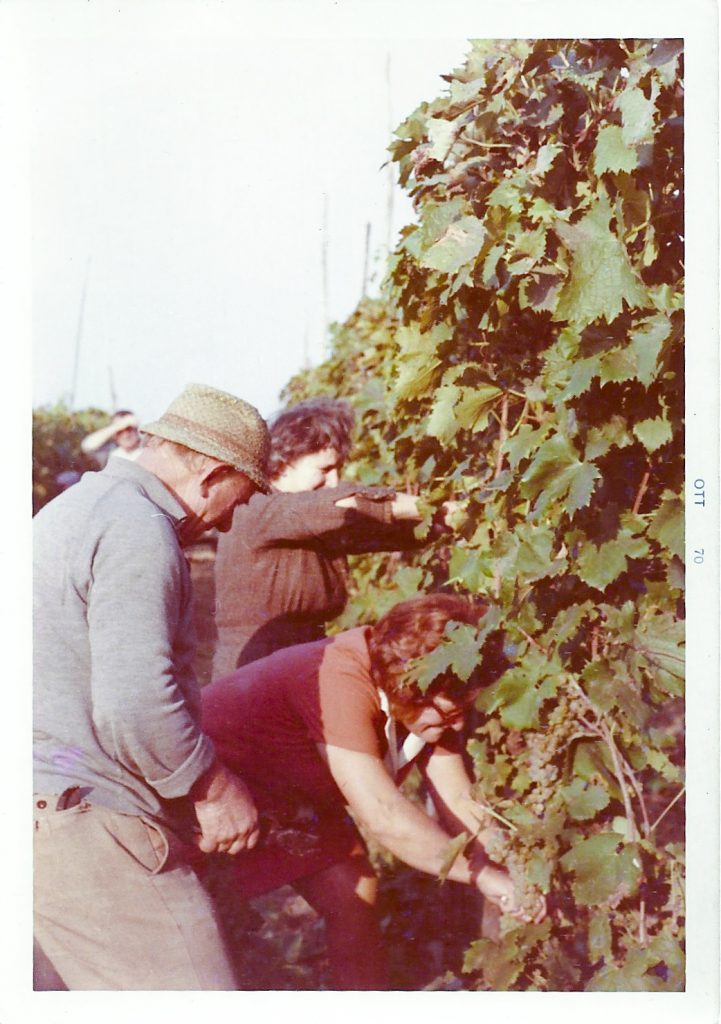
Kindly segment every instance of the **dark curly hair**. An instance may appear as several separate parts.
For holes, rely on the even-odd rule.
[[[271,450],[268,462],[268,474],[271,480],[277,479],[285,468],[303,456],[330,448],[336,449],[341,463],[346,462],[351,446],[351,436],[355,422],[352,408],[346,400],[321,396],[300,402],[277,414],[270,423]]]
[[[387,694],[392,703],[403,706],[428,703],[434,696],[441,694],[450,698],[459,697],[473,689],[490,685],[510,666],[503,652],[503,630],[496,630],[488,636],[479,652],[479,663],[467,681],[460,680],[451,670],[436,677],[425,691],[421,691],[412,675],[412,662],[435,649],[443,640],[447,623],[454,621],[476,626],[490,606],[483,600],[450,593],[435,593],[409,599],[394,606],[372,627],[368,643],[372,675],[375,681]]]

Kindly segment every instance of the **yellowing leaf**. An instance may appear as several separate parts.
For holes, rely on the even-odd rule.
[[[431,117],[427,123],[428,138],[431,144],[430,153],[433,158],[441,162],[445,159],[452,144],[457,130],[456,122],[439,117]]]
[[[488,419],[492,406],[503,393],[501,389],[494,385],[488,384],[481,384],[474,388],[462,388],[460,397],[456,411],[456,418],[460,426],[476,431],[485,429],[488,424]]]
[[[453,384],[440,387],[437,391],[427,426],[427,433],[444,443],[450,442],[458,431],[460,425],[456,418],[454,411],[462,390]]]
[[[475,260],[481,249],[486,236],[482,222],[473,216],[465,216],[451,224],[438,241],[429,247],[420,260],[422,266],[446,273],[456,273],[466,264]]]
[[[543,176],[550,168],[563,147],[557,143],[547,143],[540,147],[536,156],[535,165],[533,166],[532,173]]]
[[[622,382],[636,377],[638,368],[634,352],[628,349],[615,349],[605,354],[600,363],[601,370],[600,378],[602,385],[612,381]]]
[[[395,386],[396,398],[403,400],[411,400],[423,396],[433,389],[442,372],[442,362],[437,356],[437,348],[451,336],[451,329],[445,325],[439,325],[428,331],[422,331],[415,325],[411,327],[403,327],[398,330],[396,337],[399,347],[398,368],[398,379]]]

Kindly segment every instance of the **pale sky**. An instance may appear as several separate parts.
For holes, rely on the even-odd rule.
[[[392,129],[423,100],[432,100],[448,87],[440,77],[461,63],[469,45],[465,39],[338,38],[273,36],[221,15],[207,21],[198,16],[204,5],[180,5],[174,33],[164,34],[159,16],[120,14],[68,5],[73,18],[49,20],[36,30],[32,53],[33,383],[33,405],[74,398],[74,407],[112,408],[112,387],[119,405],[152,419],[189,380],[208,383],[241,395],[269,414],[278,406],[278,392],[307,359],[319,363],[324,353],[324,317],[341,322],[352,312],[362,292],[366,227],[370,223],[370,291],[376,293],[386,254],[389,190],[394,191],[391,242],[414,215],[408,199],[383,168]],[[324,216],[327,221],[327,311],[325,306],[321,256]]]

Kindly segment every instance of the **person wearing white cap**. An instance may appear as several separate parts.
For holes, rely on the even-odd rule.
[[[102,464],[106,463],[108,457],[120,457],[134,460],[139,456],[141,449],[141,439],[139,431],[139,420],[130,410],[118,410],[113,416],[110,424],[95,431],[83,438],[80,449],[86,454],[94,456]]]
[[[258,838],[257,812],[245,783],[217,761],[213,744],[200,728],[200,690],[192,668],[195,647],[189,571],[181,548],[210,528],[228,529],[235,507],[269,486],[264,470],[269,446],[267,426],[255,408],[230,394],[200,385],[189,385],[158,420],[142,428],[148,438],[136,460],[111,459],[102,471],[90,473],[43,508],[34,519],[34,701],[35,935],[42,963],[49,961],[67,989],[234,989],[234,976],[212,903],[192,867],[193,836],[201,851],[234,854],[254,846]]]

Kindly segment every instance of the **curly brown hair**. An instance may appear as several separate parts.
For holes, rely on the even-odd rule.
[[[322,396],[302,401],[277,414],[269,425],[271,444],[271,450],[267,466],[268,474],[271,480],[277,479],[285,468],[303,456],[331,448],[336,450],[340,463],[346,462],[351,446],[351,436],[354,425],[354,415],[351,405],[345,400]]]
[[[453,621],[476,626],[490,606],[484,600],[451,593],[433,593],[402,601],[391,609],[372,627],[368,641],[372,676],[394,704],[401,705],[428,703],[435,695],[442,694],[450,698],[459,697],[470,690],[489,685],[509,666],[503,651],[503,632],[498,630],[488,636],[479,652],[479,664],[466,682],[449,671],[436,677],[425,691],[420,690],[412,674],[413,662],[435,649],[443,640],[447,623]]]

